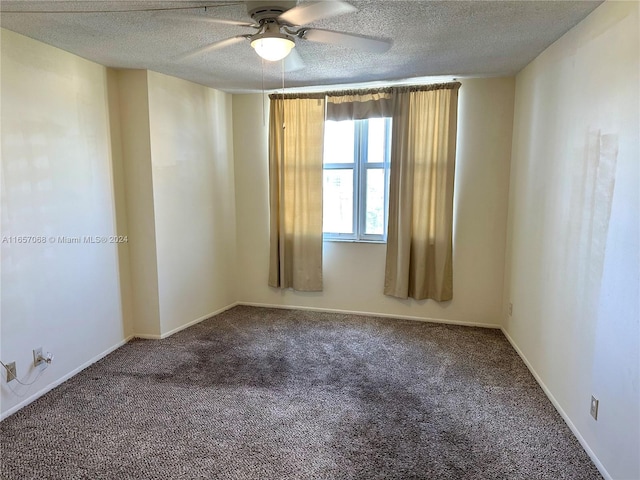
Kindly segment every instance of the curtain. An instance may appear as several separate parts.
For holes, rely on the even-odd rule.
[[[322,291],[322,224],[323,144],[325,105],[324,94],[316,95],[284,96],[275,94],[270,96],[269,176],[270,190],[270,259],[269,286],[281,288],[291,288],[301,291]]]
[[[358,120],[372,118],[391,117],[393,113],[393,88],[385,88],[374,90],[352,90],[328,93],[326,98],[327,104],[326,119],[338,121],[345,120]]]
[[[396,89],[393,115],[389,201],[389,219],[384,288],[384,294],[400,298],[431,299],[439,301],[451,300],[453,295],[452,253],[453,205],[454,171],[457,122],[457,96],[460,83],[401,88]]]

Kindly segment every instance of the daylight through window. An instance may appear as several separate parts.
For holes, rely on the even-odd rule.
[[[382,242],[386,240],[391,118],[372,118],[362,120],[326,121],[324,143],[323,228],[324,238],[328,240],[375,241]]]

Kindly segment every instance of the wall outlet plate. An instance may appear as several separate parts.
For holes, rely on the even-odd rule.
[[[7,369],[6,379],[7,383],[11,382],[17,378],[17,373],[16,366],[15,362],[12,362],[6,365]]]
[[[508,305],[508,312],[509,316],[512,316],[513,312],[513,304],[510,302]]]
[[[596,420],[597,420],[598,410],[599,404],[599,400],[592,396],[591,398],[591,402],[590,413],[592,417]]]
[[[41,364],[45,362],[43,355],[42,347],[39,347],[33,350],[34,367],[36,367]]]

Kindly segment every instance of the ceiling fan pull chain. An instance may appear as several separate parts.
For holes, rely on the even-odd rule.
[[[282,86],[282,91],[283,109],[283,113],[284,111],[284,105],[285,85],[285,63],[283,58],[281,61],[281,66]],[[284,120],[284,116],[283,118],[283,131],[286,127]]]
[[[265,102],[266,98],[265,97],[264,74],[264,59],[261,58],[262,81],[262,110],[263,122],[263,126],[266,126]]]

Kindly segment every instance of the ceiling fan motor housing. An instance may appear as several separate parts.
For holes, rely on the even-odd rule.
[[[274,20],[286,11],[296,6],[297,2],[295,1],[284,1],[271,0],[267,1],[251,1],[247,3],[247,11],[250,17],[258,24],[265,20],[274,19]]]

